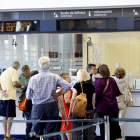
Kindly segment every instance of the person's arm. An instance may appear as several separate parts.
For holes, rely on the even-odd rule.
[[[124,93],[122,92],[120,92],[120,95],[124,95]]]
[[[118,86],[115,80],[114,80],[116,87],[115,91],[116,89],[116,95],[117,97],[121,95],[124,95],[124,93],[120,91]]]
[[[57,81],[57,87],[62,87],[62,90],[61,90],[57,93],[52,94],[52,96],[56,99],[61,95],[65,94],[65,93],[71,89],[71,84],[67,82],[67,81],[63,79],[59,76],[56,75]]]
[[[33,91],[31,87],[32,87],[32,82],[30,78],[29,82],[26,93],[26,99],[29,100],[33,97],[32,96]]]
[[[101,100],[103,95],[103,91],[105,87],[103,87],[101,81],[100,83],[100,79],[96,81],[95,86],[96,99],[96,103],[97,102]]]
[[[92,101],[93,109],[95,109],[95,92],[92,97]]]
[[[22,74],[20,74],[19,79],[19,83],[22,85],[24,85],[22,78]]]
[[[69,91],[71,88],[71,84],[67,82],[67,81],[63,79],[59,76],[58,79],[58,85],[56,86],[61,87],[62,87],[65,92]]]
[[[0,91],[2,91],[2,88],[0,83]]]
[[[65,103],[70,104],[71,96],[71,91],[69,91],[65,93],[64,96]]]
[[[0,91],[1,95],[5,96],[6,98],[7,95],[6,90],[3,91],[0,83]]]
[[[67,92],[63,89],[58,92],[53,94],[52,95],[54,99],[58,99],[58,97],[66,93]]]
[[[74,100],[77,95],[77,91],[78,90],[74,89],[74,92],[73,92],[70,104],[69,115],[68,115],[70,119],[71,112],[73,105]]]
[[[64,126],[65,128],[68,124],[66,112],[63,101],[63,95],[61,95],[60,97],[59,95],[58,102],[58,107],[60,112],[63,116],[65,120],[65,126]]]
[[[17,88],[21,88],[23,86],[21,84],[16,81],[14,81],[13,84],[13,86]]]
[[[9,95],[5,92],[8,90],[2,90],[1,83],[1,76],[0,78],[0,94],[3,96],[7,97]]]
[[[13,86],[17,88],[21,88],[22,86],[18,81],[18,75],[17,70],[15,70],[12,76],[12,80]]]

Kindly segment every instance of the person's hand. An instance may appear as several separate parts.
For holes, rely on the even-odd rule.
[[[68,118],[71,119],[71,113],[69,111]]]
[[[1,91],[1,95],[5,97],[7,97],[9,95],[5,92],[8,90],[3,90],[5,91]]]
[[[57,93],[56,93],[52,94],[52,95],[54,99],[58,99],[59,96],[61,96]]]
[[[69,123],[66,119],[65,121],[65,125],[62,127],[64,127],[68,126]]]

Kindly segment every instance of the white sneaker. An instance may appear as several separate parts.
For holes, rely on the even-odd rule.
[[[123,139],[121,140],[126,140],[125,136],[121,138]]]

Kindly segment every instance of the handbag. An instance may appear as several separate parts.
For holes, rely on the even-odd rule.
[[[128,86],[127,81],[125,81],[127,86],[128,94],[126,95],[125,93],[125,99],[126,105],[127,107],[131,107],[134,106],[134,99],[130,91],[129,90]],[[128,97],[127,98],[127,96],[128,96]]]
[[[109,83],[109,79],[107,79],[107,83],[105,89],[104,87],[103,96],[108,87]]]

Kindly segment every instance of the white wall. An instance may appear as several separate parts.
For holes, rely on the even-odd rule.
[[[44,8],[48,9],[51,8],[56,8],[54,9],[58,8],[60,9],[68,7],[92,7],[109,6],[114,6],[135,5],[139,5],[140,3],[140,1],[138,0],[115,0],[117,1],[111,0],[95,0],[97,1],[93,0],[94,1],[88,0],[84,1],[78,0],[77,1],[73,0],[66,2],[68,1],[62,0],[57,1],[55,0],[50,0],[52,1],[44,0],[26,0],[22,1],[16,0],[1,0],[0,3],[0,10],[8,9],[6,10],[15,9],[25,9],[29,8],[27,9]]]

